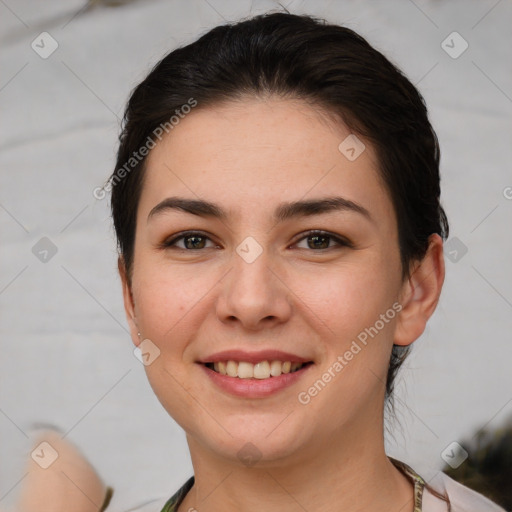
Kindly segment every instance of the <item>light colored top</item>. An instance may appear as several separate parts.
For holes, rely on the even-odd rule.
[[[459,483],[448,476],[440,471],[428,484],[441,494],[445,494],[450,498],[451,509],[449,509],[446,503],[432,495],[426,488],[424,492],[421,512],[446,512],[449,510],[452,512],[506,512],[505,509],[499,506],[481,494]]]

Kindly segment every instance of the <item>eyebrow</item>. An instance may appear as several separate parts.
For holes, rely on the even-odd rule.
[[[373,219],[369,211],[361,205],[353,201],[340,197],[325,197],[327,198],[282,203],[277,207],[274,213],[274,219],[278,222],[282,222],[292,218],[317,215],[334,211],[346,211],[358,213],[373,222]],[[157,204],[150,212],[148,216],[147,221],[161,213],[171,210],[177,210],[203,217],[211,217],[226,220],[228,216],[226,211],[221,207],[213,203],[204,200],[200,200],[177,197],[169,197]]]

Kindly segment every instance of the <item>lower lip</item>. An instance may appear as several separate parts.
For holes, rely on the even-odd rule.
[[[282,374],[277,377],[270,377],[266,379],[243,379],[236,377],[231,377],[218,373],[202,364],[199,364],[214,383],[223,390],[233,395],[248,398],[264,398],[290,386],[302,378],[314,364],[310,364],[292,373]]]

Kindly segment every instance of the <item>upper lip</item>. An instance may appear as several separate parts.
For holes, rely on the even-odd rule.
[[[243,350],[233,349],[214,353],[199,360],[198,363],[213,363],[221,361],[227,361],[231,360],[239,362],[248,362],[254,364],[267,360],[268,361],[278,360],[283,362],[288,361],[302,363],[313,361],[310,359],[301,357],[294,354],[273,349],[250,352]]]

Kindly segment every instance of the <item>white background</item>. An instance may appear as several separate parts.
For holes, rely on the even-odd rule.
[[[122,307],[120,286],[116,271],[116,253],[107,200],[95,200],[91,191],[104,183],[113,168],[120,119],[129,92],[167,51],[189,42],[214,25],[276,7],[273,1],[223,0],[133,1],[117,7],[91,2],[86,10],[80,1],[1,0],[0,5],[1,34],[0,81],[1,134],[0,219],[0,506],[8,507],[16,497],[37,424],[54,424],[81,448],[115,492],[113,508],[121,511],[156,496],[171,495],[193,473],[183,432],[163,410],[148,385],[143,368],[133,354]],[[389,424],[388,453],[410,464],[427,479],[444,465],[440,454],[451,441],[469,439],[479,427],[498,428],[512,412],[512,235],[512,188],[511,156],[512,82],[512,1],[292,1],[283,2],[291,12],[314,14],[355,29],[403,69],[424,95],[441,144],[443,201],[451,226],[451,237],[458,237],[469,251],[456,263],[447,260],[447,278],[439,307],[402,371],[397,397],[397,419]],[[45,30],[59,43],[56,52],[43,60],[30,45]],[[455,60],[440,45],[455,30],[470,46]],[[59,250],[46,264],[35,257],[31,248],[46,235]]]

